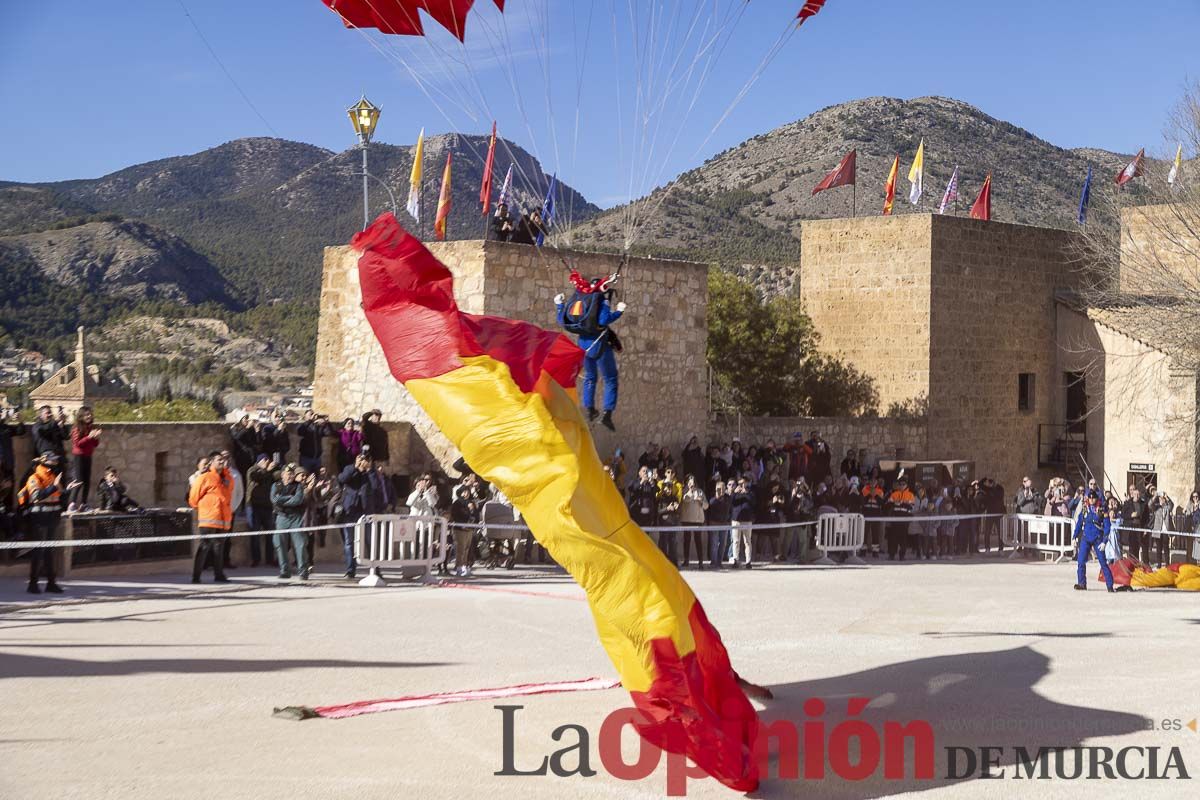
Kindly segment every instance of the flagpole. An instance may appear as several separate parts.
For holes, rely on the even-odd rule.
[[[856,181],[852,186],[852,218],[856,218]]]

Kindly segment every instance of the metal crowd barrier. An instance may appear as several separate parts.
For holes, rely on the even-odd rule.
[[[368,568],[368,575],[358,582],[363,586],[386,586],[381,572],[383,568],[405,571],[418,570],[424,583],[437,583],[435,575],[438,561],[448,550],[448,528],[446,520],[440,516],[415,516],[391,514],[363,516],[355,525],[354,542],[354,555],[358,564]]]
[[[832,552],[845,552],[849,554],[843,564],[864,565],[865,561],[856,554],[865,545],[865,520],[862,514],[837,513],[819,515],[816,548],[822,552],[822,557],[813,563],[820,565],[833,565],[837,563],[828,556]]]
[[[1056,556],[1055,563],[1059,563],[1070,556],[1075,550],[1073,539],[1074,520],[1066,517],[1020,514],[1014,514],[1003,517],[1002,542],[1013,549],[1009,559],[1017,557],[1022,551],[1033,551]]]

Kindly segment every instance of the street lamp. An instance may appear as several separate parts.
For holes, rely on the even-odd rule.
[[[347,109],[348,114],[355,131],[359,138],[362,151],[364,219],[364,230],[370,223],[369,211],[368,188],[367,151],[368,145],[375,131],[381,111],[363,96],[356,104]]]

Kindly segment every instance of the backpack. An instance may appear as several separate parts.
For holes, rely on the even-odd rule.
[[[564,310],[562,327],[568,332],[580,336],[593,339],[598,337],[604,332],[604,328],[599,325],[599,316],[604,296],[602,292],[594,291],[586,293],[576,290],[566,305]]]

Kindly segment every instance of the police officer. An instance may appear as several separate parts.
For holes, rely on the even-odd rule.
[[[1077,582],[1074,587],[1077,590],[1086,590],[1086,565],[1089,552],[1093,550],[1100,565],[1109,592],[1114,592],[1114,583],[1112,574],[1103,551],[1103,546],[1106,539],[1105,524],[1099,508],[1099,495],[1095,492],[1089,492],[1086,499],[1086,507],[1077,519],[1074,532],[1074,538],[1078,539],[1077,550]]]

